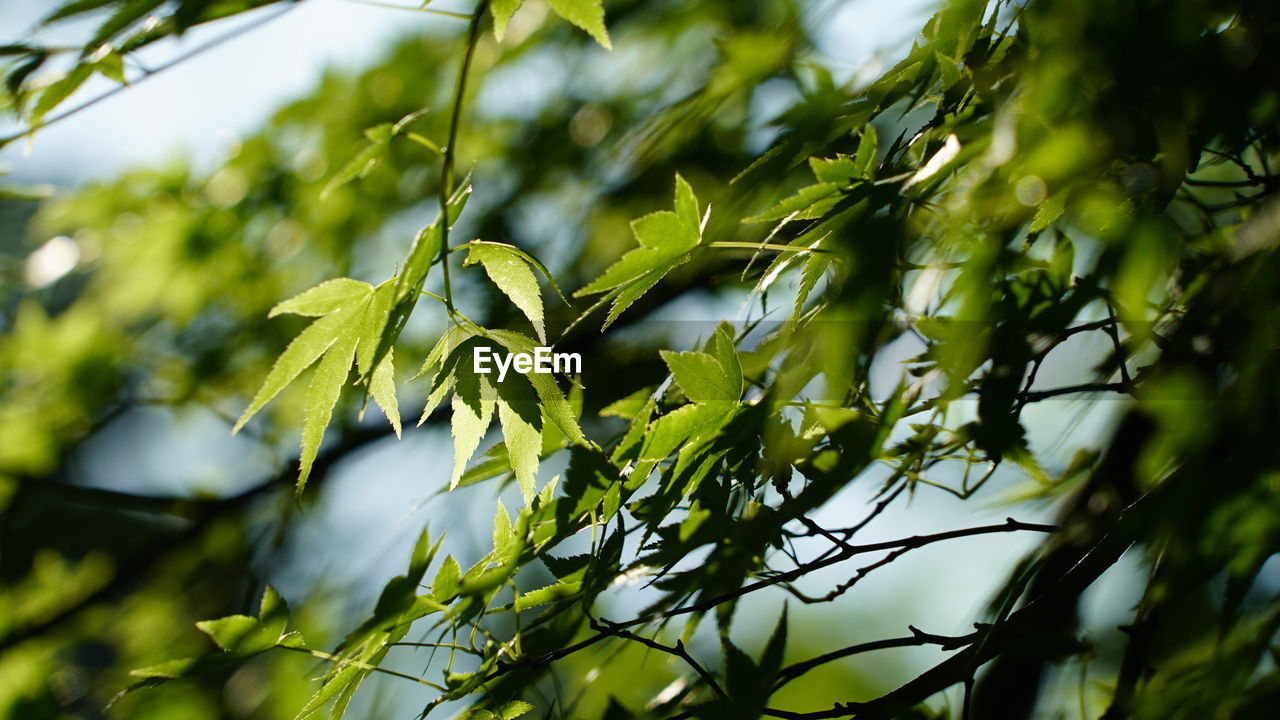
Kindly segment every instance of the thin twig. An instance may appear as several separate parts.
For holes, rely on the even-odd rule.
[[[1022,393],[1028,403],[1035,402],[1062,395],[1092,392],[1114,392],[1122,394],[1129,394],[1129,388],[1123,383],[1087,383],[1083,384]]]
[[[826,653],[804,661],[795,663],[784,668],[779,672],[777,681],[773,689],[775,691],[818,666],[858,654],[892,648],[937,645],[944,650],[951,650],[971,644],[979,638],[977,632],[962,636],[945,636],[926,633],[913,626],[908,626],[911,636],[884,639],[857,644]]]
[[[352,3],[374,7],[409,11],[417,13],[424,13],[457,19],[472,20],[472,15],[426,7],[414,7],[385,2],[380,2],[376,0],[346,0]]]
[[[528,660],[508,663],[499,662],[498,668],[486,678],[486,683],[519,668],[545,665],[577,652],[629,628],[660,620],[665,620],[688,614],[706,611],[754,592],[790,581],[812,572],[831,566],[856,555],[886,550],[912,549],[947,540],[980,535],[1016,531],[1055,532],[1058,526],[1022,522],[1009,518],[1003,523],[860,545],[851,545],[835,555],[759,581],[699,602],[653,615],[618,623],[609,623],[610,632],[600,632],[573,645]]]
[[[592,627],[598,632],[637,642],[650,648],[661,651],[679,658],[689,665],[712,690],[723,699],[729,700],[728,696],[707,670],[693,658],[684,645],[683,641],[679,641],[673,646],[666,645],[653,639],[647,638],[623,629],[616,624],[601,620],[593,620]]]
[[[444,149],[438,193],[441,218],[441,247],[438,260],[442,266],[444,296],[447,309],[452,319],[454,309],[448,261],[450,220],[449,215],[449,202],[454,190],[454,168],[457,139],[466,92],[467,81],[480,33],[481,22],[489,0],[480,0],[470,18],[467,43],[455,83],[454,100],[451,112],[447,143]]]
[[[428,686],[444,693],[447,688],[418,677],[350,658],[346,658],[321,651],[308,648],[285,645],[278,645],[283,649],[299,652],[324,660],[344,665],[353,666],[365,670],[382,673],[391,676],[409,680],[422,685]]]

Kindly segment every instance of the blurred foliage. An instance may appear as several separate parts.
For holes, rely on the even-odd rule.
[[[583,0],[499,1],[397,47],[365,73],[333,73],[207,172],[178,165],[133,173],[41,202],[24,235],[34,249],[5,246],[0,378],[0,708],[13,717],[298,717],[382,712],[379,690],[394,681],[465,717],[778,717],[791,718],[1270,717],[1280,702],[1277,418],[1277,142],[1280,9],[1265,1],[951,0],[927,23],[902,61],[867,82],[837,79],[810,40],[826,11],[786,1],[610,2]],[[405,572],[389,581],[362,623],[337,628],[314,598],[282,598],[267,585],[300,510],[315,506],[336,464],[394,432],[362,416],[371,398],[399,429],[399,407],[423,404],[422,423],[450,426],[456,455],[446,489],[483,482],[519,485],[521,506],[493,508],[492,550],[464,561],[424,527]],[[796,619],[853,591],[862,578],[917,548],[1013,531],[1044,535],[966,635],[938,636],[914,627],[868,643],[844,626],[797,642]],[[48,21],[83,12],[102,23],[84,46],[6,45],[7,108],[31,132],[78,108],[75,94],[94,71],[120,83],[136,49],[264,3],[69,2]],[[86,485],[83,463],[128,413],[154,405],[213,413],[248,433],[246,445],[297,458],[218,493]],[[972,498],[1002,469],[1016,468],[1024,495],[1056,503],[1056,526],[1010,521],[871,543],[858,534],[888,506],[924,492]],[[1132,547],[1143,557],[1144,594],[1115,648],[1081,631],[1081,596]],[[1031,406],[1102,396],[1107,434],[1100,448],[1069,432],[1052,452],[1032,441]],[[530,353],[543,339],[585,359],[574,377],[476,372],[473,352]],[[900,647],[937,648],[937,664],[893,690],[850,668],[850,657]],[[818,525],[815,514],[854,482],[879,488],[873,505],[843,528]],[[1076,385],[1045,386],[1040,372],[1081,339],[1097,340]],[[741,314],[693,328],[669,320],[708,298]],[[735,609],[760,595],[793,600],[767,627]],[[843,577],[815,596],[807,575],[835,569]]]

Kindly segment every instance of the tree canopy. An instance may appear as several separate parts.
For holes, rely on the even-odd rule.
[[[948,0],[893,66],[871,74],[835,67],[813,42],[832,7],[791,1],[483,0],[442,11],[439,31],[403,40],[366,71],[333,71],[215,166],[146,168],[43,199],[6,187],[0,318],[0,705],[10,717],[388,717],[399,686],[422,715],[474,718],[1265,718],[1279,705],[1280,533],[1277,240],[1280,7],[1262,0]],[[138,66],[135,53],[199,29],[289,11],[279,0],[73,0],[0,51],[6,78],[0,105],[20,127],[4,142],[19,142],[96,102],[89,79],[100,74],[124,91],[167,67]],[[302,522],[347,471],[373,494],[395,469],[380,451],[435,433],[451,439],[413,472],[426,506],[478,486],[450,533],[483,527],[482,547],[460,542],[413,509],[413,551],[349,624],[327,594],[277,591],[324,548]],[[795,624],[859,594],[859,582],[921,551],[956,559],[977,536],[1031,537],[1033,550],[1002,574],[988,606],[960,628],[870,626],[830,613],[821,637],[796,637]],[[218,485],[87,482],[95,464],[158,407],[176,424],[216,417]],[[1000,506],[1004,520],[874,535],[889,509],[928,496]],[[1083,617],[1106,573],[1134,578],[1140,597],[1122,628],[1090,628]],[[533,355],[538,346],[582,357],[580,373],[478,372],[475,352]],[[854,659],[926,649],[921,672],[890,684]],[[84,44],[54,45],[48,33],[76,20],[92,27]],[[76,255],[56,273],[41,269],[51,243]],[[163,472],[188,479],[197,473],[173,447]]]

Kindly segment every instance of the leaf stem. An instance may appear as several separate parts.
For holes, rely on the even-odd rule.
[[[350,658],[346,658],[321,651],[303,647],[297,647],[286,645],[278,645],[277,647],[307,654],[317,658],[342,665],[348,665],[357,667],[361,669],[380,673],[412,681],[432,688],[445,693],[448,688],[412,675],[400,672]]]
[[[469,318],[455,307],[449,307],[449,303],[447,298],[424,290],[419,290],[420,294],[427,296],[440,302],[446,305],[446,311],[450,318],[456,325],[470,325],[478,334],[486,334],[485,329],[477,323]]]
[[[469,20],[473,17],[465,13],[460,13],[425,7],[414,7],[385,2],[380,2],[376,0],[347,0],[352,3],[375,7],[408,11],[420,13],[424,13],[459,19]]]
[[[451,113],[447,143],[444,150],[439,187],[439,201],[441,217],[441,248],[439,260],[442,266],[444,296],[446,307],[452,317],[454,310],[448,260],[448,239],[450,226],[449,201],[454,189],[454,168],[458,132],[466,91],[466,84],[480,32],[481,20],[488,5],[488,0],[480,0],[470,18],[466,48],[455,83],[453,107]]]
[[[807,252],[828,254],[832,251],[822,248],[816,248],[805,246],[794,246],[769,243],[757,243],[742,241],[717,241],[706,244],[708,247],[715,248],[761,250],[772,250],[782,252]]]

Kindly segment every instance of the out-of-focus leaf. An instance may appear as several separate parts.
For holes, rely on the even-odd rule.
[[[490,4],[490,10],[493,17],[495,38],[500,42],[503,40],[506,30],[511,18],[514,14],[521,6],[524,0],[492,0]]]
[[[549,0],[550,7],[561,17],[586,31],[604,48],[611,49],[611,44],[604,20],[603,0]]]
[[[279,638],[279,634],[272,635],[269,629],[263,627],[257,618],[243,615],[232,615],[220,619],[201,621],[195,624],[204,632],[223,650],[234,652],[251,653],[263,651],[273,646]]]

